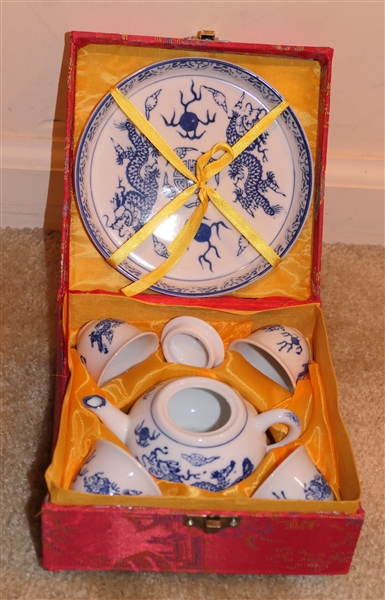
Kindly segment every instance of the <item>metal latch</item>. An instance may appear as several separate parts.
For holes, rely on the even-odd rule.
[[[196,36],[194,36],[186,38],[186,39],[193,40],[200,40],[217,41],[218,39],[215,34],[217,32],[210,30],[201,30],[199,31],[198,31]]]
[[[240,517],[236,516],[231,516],[221,517],[217,515],[205,515],[201,516],[195,515],[184,515],[184,525],[191,527],[195,527],[202,530],[207,533],[216,533],[221,530],[230,527],[237,527],[240,522]]]
[[[209,40],[214,41],[218,39],[215,35],[215,31],[209,30],[202,30],[197,32],[197,39],[204,40]]]

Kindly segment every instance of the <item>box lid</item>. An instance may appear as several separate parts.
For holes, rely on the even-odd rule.
[[[72,36],[68,104],[64,223],[70,230],[70,236],[65,241],[61,292],[102,292],[117,294],[130,281],[106,263],[88,236],[81,220],[72,189],[72,176],[73,162],[79,138],[93,108],[115,83],[131,72],[157,61],[183,56],[216,58],[235,63],[260,75],[286,98],[301,121],[309,141],[314,165],[314,183],[312,203],[309,216],[296,242],[279,265],[254,283],[223,297],[198,298],[194,297],[182,298],[149,292],[135,296],[145,302],[198,305],[217,308],[228,306],[236,310],[262,308],[320,301],[320,265],[322,234],[322,222],[332,50],[328,48],[305,48],[231,43],[227,42],[157,38],[103,34],[97,35],[74,32]],[[76,254],[76,261],[69,258]]]

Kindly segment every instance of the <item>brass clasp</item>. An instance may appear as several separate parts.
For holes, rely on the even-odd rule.
[[[191,527],[195,527],[202,530],[207,533],[216,533],[221,530],[230,527],[237,527],[240,522],[240,517],[236,516],[231,516],[221,517],[217,515],[184,515],[184,525]]]
[[[219,39],[215,36],[216,32],[211,30],[201,30],[199,31],[198,31],[196,36],[194,36],[186,38],[186,39],[193,40],[201,40],[216,41]]]
[[[197,39],[203,40],[207,40],[214,41],[219,39],[215,36],[215,31],[209,30],[201,30],[197,32]]]

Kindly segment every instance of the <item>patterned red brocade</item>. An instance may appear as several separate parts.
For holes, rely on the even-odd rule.
[[[160,509],[135,509],[103,507],[77,507],[57,506],[46,503],[43,509],[43,567],[52,570],[113,570],[163,572],[201,572],[250,574],[254,573],[318,575],[316,574],[345,574],[349,569],[363,519],[363,510],[353,515],[333,514],[286,514],[242,513],[240,525],[211,534],[183,524],[183,512]]]
[[[289,513],[221,512],[220,516],[240,516],[239,526],[226,528],[216,533],[207,533],[184,524],[184,511],[165,509],[100,506],[69,506],[55,505],[47,499],[42,507],[43,566],[50,570],[120,570],[124,571],[304,575],[335,575],[348,573],[364,517],[362,508],[353,514],[333,513]],[[72,32],[70,48],[64,189],[61,282],[58,297],[59,303],[57,375],[54,433],[54,443],[57,439],[63,400],[69,376],[67,350],[64,332],[69,330],[69,269],[71,208],[76,61],[78,51],[89,44],[117,45],[183,49],[216,52],[229,52],[317,60],[321,67],[314,207],[314,223],[311,270],[311,297],[304,302],[320,303],[320,274],[322,247],[323,202],[329,116],[332,49],[324,48],[244,44],[215,41],[186,40],[83,32]],[[253,300],[242,298],[191,298],[191,305],[217,310],[254,311],[304,304],[289,297],[271,297]],[[143,294],[138,299],[151,304],[185,304],[185,299]],[[99,290],[92,290],[93,297],[104,292],[102,282]],[[72,296],[83,292],[71,291]]]

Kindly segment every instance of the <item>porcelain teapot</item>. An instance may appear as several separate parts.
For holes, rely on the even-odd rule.
[[[296,414],[286,409],[274,409],[258,414],[255,408],[236,391],[228,385],[213,379],[202,377],[184,377],[163,382],[150,389],[136,401],[127,415],[115,407],[103,397],[98,395],[88,396],[83,399],[83,404],[97,415],[102,422],[123,442],[137,459],[154,478],[185,484],[213,492],[217,492],[234,485],[250,475],[270,450],[286,445],[299,437],[301,433],[301,424]],[[266,431],[271,425],[282,423],[288,426],[289,431],[285,438],[277,443],[267,445]]]

